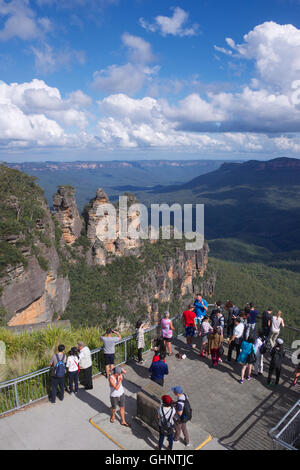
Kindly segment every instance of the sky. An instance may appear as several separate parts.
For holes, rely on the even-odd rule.
[[[174,0],[0,0],[0,161],[38,161],[168,159],[267,159],[283,156],[300,158],[300,0]]]

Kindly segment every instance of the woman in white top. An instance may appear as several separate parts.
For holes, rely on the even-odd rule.
[[[270,338],[269,338],[272,349],[275,345],[275,344],[280,332],[280,328],[285,326],[284,323],[284,322],[281,316],[282,314],[283,313],[279,310],[276,316],[273,316],[272,319],[270,334]]]
[[[142,364],[144,362],[143,360],[142,353],[145,346],[144,331],[144,326],[141,320],[138,320],[136,324],[136,337],[138,353],[138,363]]]
[[[109,376],[110,394],[110,398],[112,411],[112,415],[110,421],[113,424],[115,420],[115,416],[117,405],[119,405],[121,418],[121,425],[128,427],[131,426],[126,422],[125,417],[125,394],[123,386],[123,375],[127,371],[119,366],[116,366],[113,370],[111,375]]]
[[[73,381],[75,385],[75,395],[78,391],[78,384],[79,370],[80,372],[79,365],[79,358],[78,351],[76,347],[74,347],[69,351],[66,366],[68,370],[69,388],[69,392],[70,394],[74,393],[73,385]]]

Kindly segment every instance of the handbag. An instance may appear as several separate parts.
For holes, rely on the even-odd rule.
[[[256,362],[256,355],[254,351],[252,350],[248,356],[247,361],[248,364],[252,364]]]

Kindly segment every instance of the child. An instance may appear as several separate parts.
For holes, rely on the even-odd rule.
[[[145,346],[144,334],[144,330],[143,326],[144,326],[141,320],[138,320],[136,324],[136,337],[138,352],[138,362],[139,364],[143,364],[144,362],[142,357],[142,353]]]
[[[68,356],[66,366],[68,368],[69,388],[69,392],[71,395],[74,391],[73,386],[73,381],[75,385],[75,394],[79,393],[78,392],[78,384],[79,370],[80,372],[79,365],[79,356],[78,351],[76,347],[72,347],[70,351],[68,352]]]
[[[157,347],[155,347],[154,350],[154,355],[152,361],[152,363],[156,362],[160,360],[163,362],[165,362],[165,358],[166,354],[164,353],[160,353]]]
[[[210,334],[213,330],[213,329],[210,324],[207,316],[204,316],[200,327],[201,339],[200,355],[203,357],[205,357],[206,353],[206,347],[208,340],[208,334]]]

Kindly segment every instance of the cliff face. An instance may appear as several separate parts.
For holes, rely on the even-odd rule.
[[[213,295],[216,281],[215,273],[207,273],[208,256],[209,250],[208,246],[206,242],[201,250],[193,251],[185,251],[179,248],[175,250],[174,256],[168,257],[162,262],[158,263],[144,275],[140,281],[136,286],[133,293],[133,299],[128,306],[134,311],[138,303],[144,303],[148,316],[149,325],[159,319],[163,307],[173,315],[183,311],[194,299],[196,294],[202,293],[204,297],[208,298]]]
[[[0,270],[0,306],[6,310],[6,320],[9,326],[37,323],[51,320],[55,314],[62,314],[66,307],[70,293],[70,285],[67,277],[59,273],[60,262],[55,245],[55,228],[50,211],[42,195],[41,191],[32,178],[19,172],[0,166],[0,181],[3,181],[1,199],[2,223],[0,234],[1,263]]]

